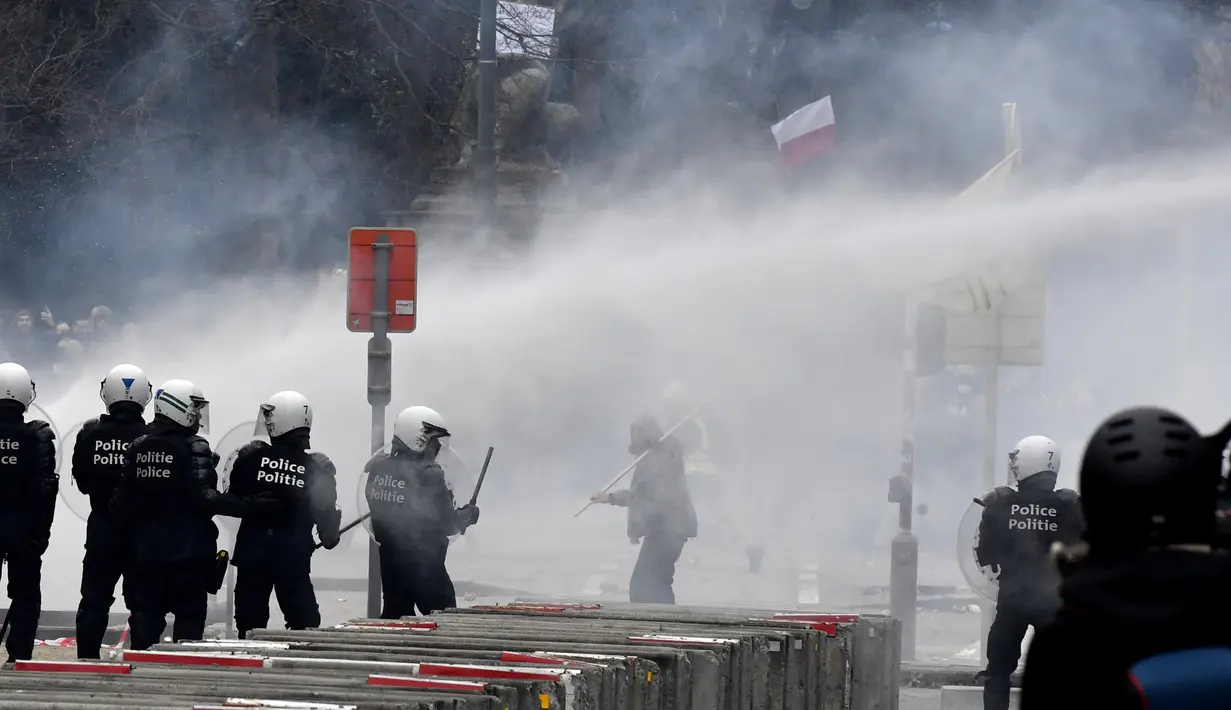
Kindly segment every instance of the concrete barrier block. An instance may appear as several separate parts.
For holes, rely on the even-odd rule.
[[[866,615],[861,617],[855,626],[852,660],[852,710],[897,710],[898,706],[901,626],[900,621],[891,617]]]
[[[505,650],[602,656],[617,655],[637,659],[635,666],[639,671],[632,677],[646,680],[640,697],[646,701],[645,708],[687,707],[687,696],[691,682],[691,668],[694,657],[701,657],[701,650],[658,647],[634,647],[630,644],[606,645],[599,643],[576,643],[551,639],[515,640],[501,638],[499,632],[490,632],[486,638],[451,637],[446,634],[427,637],[382,636],[381,647],[391,652],[402,650],[423,654],[436,654],[443,657],[451,653],[468,653],[495,659]],[[298,632],[259,630],[253,634],[263,640],[307,643],[323,652],[335,652],[362,646],[368,637],[365,633],[346,631],[323,631],[313,630]],[[678,698],[682,704],[673,705]]]
[[[700,618],[679,612],[666,615],[661,611],[651,615],[637,610],[615,614],[585,608],[583,617],[597,628],[613,630],[648,628],[680,633],[659,634],[680,639],[697,638],[724,638],[731,635],[731,650],[722,652],[726,657],[728,671],[724,679],[724,696],[719,707],[732,707],[769,709],[774,707],[771,700],[770,679],[774,678],[776,688],[785,674],[783,649],[789,647],[790,636],[785,628],[774,629],[749,623],[746,614],[717,618],[710,614]],[[555,605],[545,608],[516,604],[510,607],[490,607],[492,613],[506,615],[508,626],[523,629],[538,627],[542,630],[558,624],[577,624],[575,609],[562,609]],[[443,629],[454,631],[473,627],[482,616],[470,610],[458,610],[435,616]]]
[[[211,707],[239,697],[281,703],[352,704],[363,710],[412,707],[454,710],[897,710],[897,622],[888,617],[753,610],[521,601],[513,605],[444,612],[431,617],[396,620],[355,619],[333,628],[296,631],[256,630],[244,641],[210,641],[160,645],[147,651],[122,653],[122,664],[94,667],[43,666],[0,677],[0,699],[18,693],[33,703],[54,702],[70,708],[84,702],[107,707],[147,707],[123,701],[132,698],[175,699]],[[127,675],[110,669],[128,667]]]
[[[979,686],[943,686],[941,690],[941,710],[983,710],[983,688]],[[1017,688],[1012,688],[1010,698],[1010,710],[1020,710],[1020,698],[1021,690]]]
[[[898,708],[901,624],[885,615],[866,615],[846,613],[818,613],[762,609],[754,610],[695,607],[670,607],[607,602],[594,609],[570,600],[541,600],[519,599],[507,607],[488,607],[488,609],[507,609],[508,613],[541,614],[549,613],[556,616],[597,616],[613,618],[636,614],[645,618],[712,621],[715,617],[735,622],[742,616],[746,624],[749,616],[768,617],[781,622],[797,622],[810,624],[817,630],[838,634],[859,624],[865,626],[865,636],[857,652],[853,643],[844,650],[848,655],[843,668],[831,661],[823,671],[829,676],[822,684],[830,688],[829,697],[816,705],[805,700],[806,707],[861,708],[885,710]],[[835,690],[840,684],[844,689],[842,698],[835,697]],[[862,653],[866,658],[854,659],[854,653]],[[855,684],[854,672],[860,673],[860,681]],[[452,610],[448,613],[467,613],[467,610]],[[844,649],[830,649],[838,653]]]

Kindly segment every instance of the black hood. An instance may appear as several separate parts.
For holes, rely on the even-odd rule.
[[[301,427],[285,433],[279,436],[271,438],[271,444],[284,445],[305,450],[311,449],[310,436],[310,429],[306,427]]]
[[[1231,597],[1231,558],[1220,552],[1206,553],[1168,549],[1109,559],[1088,558],[1068,569],[1060,589],[1065,607],[1091,621],[1101,621],[1111,625],[1148,624],[1152,626],[1133,626],[1146,632],[1155,625],[1194,625],[1190,628],[1207,628],[1219,615],[1211,616],[1210,609],[1221,609]]]
[[[25,421],[26,408],[18,402],[11,400],[0,400],[0,422],[10,423],[21,422]]]
[[[1054,491],[1058,480],[1058,473],[1050,471],[1043,471],[1026,478],[1018,483],[1018,489],[1025,492],[1047,492]]]
[[[108,408],[108,412],[105,416],[124,423],[136,422],[138,420],[143,420],[144,414],[143,408],[135,402],[129,401],[121,401],[113,404]]]
[[[156,414],[150,425],[150,432],[153,434],[173,433],[187,435],[195,435],[200,427],[186,427],[161,414]]]

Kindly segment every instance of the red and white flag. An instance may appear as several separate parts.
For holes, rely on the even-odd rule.
[[[778,145],[780,162],[786,166],[793,166],[830,153],[836,144],[835,119],[830,95],[795,111],[770,129]]]

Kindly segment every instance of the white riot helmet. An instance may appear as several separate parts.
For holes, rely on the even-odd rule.
[[[0,365],[0,401],[14,401],[21,404],[24,413],[36,398],[36,389],[35,384],[26,368],[16,363],[8,362]]]
[[[281,391],[271,396],[261,405],[257,421],[255,436],[268,435],[271,439],[297,429],[303,428],[310,429],[312,425],[313,415],[310,403],[302,394],[294,391]]]
[[[122,364],[112,368],[100,384],[100,397],[109,411],[113,404],[126,401],[135,403],[143,409],[149,404],[153,397],[152,386],[146,374],[139,367],[129,364]]]
[[[393,441],[416,453],[424,453],[433,441],[440,440],[440,446],[444,447],[450,434],[446,429],[443,417],[436,411],[423,406],[412,406],[399,413],[393,425]]]
[[[155,394],[155,414],[164,416],[189,429],[196,425],[200,434],[209,434],[209,424],[208,403],[199,387],[186,380],[175,379],[163,383]]]
[[[1019,483],[1039,473],[1048,472],[1058,473],[1061,459],[1060,450],[1056,443],[1047,437],[1037,435],[1023,438],[1009,454],[1009,471],[1015,481]]]

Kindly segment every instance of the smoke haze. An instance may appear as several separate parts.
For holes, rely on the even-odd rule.
[[[1174,405],[1208,430],[1227,418],[1227,396],[1205,382],[1217,373],[1226,341],[1216,308],[1228,297],[1218,266],[1231,249],[1224,237],[1231,162],[1218,145],[1190,152],[1169,135],[1192,114],[1191,61],[1200,27],[1176,8],[1156,3],[1068,2],[1041,7],[1028,27],[984,29],[954,20],[949,30],[891,46],[854,33],[815,52],[794,51],[791,72],[827,77],[819,95],[801,87],[799,105],[832,91],[843,149],[806,189],[747,157],[718,152],[618,192],[597,172],[578,171],[530,249],[496,262],[463,257],[443,228],[422,227],[418,332],[394,338],[393,418],[402,407],[424,403],[445,415],[457,450],[476,469],[488,444],[496,448],[476,534],[521,552],[518,577],[531,592],[577,595],[554,570],[553,549],[587,549],[595,564],[628,552],[622,512],[599,507],[573,518],[588,496],[628,463],[628,424],[643,411],[661,415],[664,386],[680,380],[728,435],[740,459],[728,472],[735,531],[703,511],[696,549],[738,558],[743,543],[764,542],[774,565],[816,564],[838,593],[887,580],[881,544],[895,531],[895,509],[885,502],[886,480],[900,465],[903,299],[930,284],[988,263],[1041,265],[1050,290],[1045,363],[1041,368],[1005,368],[997,452],[1028,434],[1045,433],[1065,446],[1062,481],[1074,486],[1081,444],[1097,422],[1119,407],[1140,403]],[[109,367],[125,360],[145,368],[155,383],[178,376],[195,381],[211,401],[212,441],[254,416],[262,399],[280,389],[301,390],[315,406],[313,445],[336,461],[345,520],[356,511],[357,475],[368,455],[369,410],[365,400],[365,338],[345,332],[342,278],[280,274],[201,283],[189,268],[212,237],[246,214],[274,214],[312,229],[346,222],[345,185],[354,185],[364,160],[346,140],[292,122],[268,148],[292,167],[282,183],[250,182],[243,167],[178,155],[144,174],[152,181],[182,184],[181,199],[149,196],[119,179],[96,186],[68,217],[72,234],[91,233],[126,252],[114,275],[152,285],[160,297],[140,304],[140,334],[108,353],[62,399],[41,402],[62,432],[100,411],[96,384]],[[941,416],[954,394],[941,379],[926,385],[919,423],[945,436],[915,463],[928,515],[918,520],[927,574],[953,584],[956,524],[971,497],[982,493],[982,396],[970,397],[966,415]],[[657,142],[639,140],[666,125],[676,132],[706,92],[696,65],[728,61],[681,56],[683,42],[651,31],[653,17],[641,17],[642,39],[653,47],[655,82],[695,88],[673,105],[671,92],[657,91],[651,120],[624,135],[643,168]],[[998,205],[956,209],[950,197],[1001,158],[1000,102],[1018,101],[1024,120],[1026,171],[1017,193]],[[61,505],[45,570],[45,607],[74,609],[84,527]],[[338,229],[305,262],[341,260],[345,229]],[[855,76],[832,68],[874,61],[877,71]],[[751,602],[716,589],[708,603]],[[767,124],[749,142],[772,150]],[[341,564],[362,575],[360,555]]]

